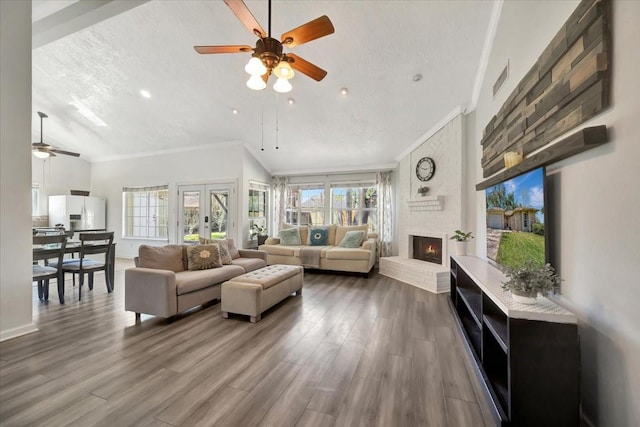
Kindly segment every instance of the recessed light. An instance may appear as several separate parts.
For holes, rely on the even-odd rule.
[[[348,93],[348,89],[346,87],[342,87],[344,88],[341,88],[340,93],[343,95],[347,95]]]
[[[140,90],[140,95],[145,98],[149,99],[151,96],[151,95],[148,91],[143,89],[144,90]]]
[[[234,108],[233,107],[232,112],[235,116],[236,115],[238,114],[238,110]]]
[[[287,102],[288,102],[289,105],[291,105],[295,104],[295,99],[291,98],[289,98]]]
[[[414,78],[412,78],[414,82],[418,82],[422,80],[423,79],[423,75],[421,74],[417,74],[412,77]]]

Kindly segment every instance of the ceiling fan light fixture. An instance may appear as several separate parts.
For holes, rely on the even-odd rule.
[[[37,150],[32,150],[33,155],[38,158],[41,159],[45,159],[50,157],[50,153],[47,151],[39,150],[35,149]]]
[[[259,58],[254,56],[249,61],[245,67],[245,71],[252,76],[260,76],[264,75],[267,71],[267,69],[263,63]]]
[[[294,77],[295,73],[294,71],[288,62],[284,60],[283,60],[278,63],[274,70],[274,74],[280,79],[290,79]]]
[[[247,87],[251,89],[256,91],[265,89],[266,88],[266,84],[260,76],[261,75],[252,75],[246,83]]]
[[[274,85],[273,88],[276,92],[282,93],[286,93],[291,91],[292,90],[292,86],[287,79],[282,78],[278,78],[278,79]]]

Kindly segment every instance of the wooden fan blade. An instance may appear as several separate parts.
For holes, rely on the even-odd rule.
[[[221,46],[194,46],[195,51],[200,54],[211,54],[234,53],[243,53],[252,51],[253,48],[247,45],[225,45]]]
[[[317,81],[321,81],[327,74],[327,72],[319,67],[305,60],[294,54],[287,53],[286,57],[292,68],[308,76]]]
[[[53,149],[53,148],[49,150],[47,150],[51,153],[56,153],[75,157],[79,157],[81,155],[78,153],[73,152],[57,149]]]
[[[290,47],[294,47],[325,36],[334,33],[335,29],[329,18],[325,15],[320,17],[283,34],[281,38],[282,44]]]
[[[242,0],[224,0],[225,3],[232,11],[245,27],[256,36],[261,38],[266,37],[266,33],[252,14],[248,8]]]

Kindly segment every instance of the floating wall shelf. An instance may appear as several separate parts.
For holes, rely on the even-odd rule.
[[[545,149],[525,159],[517,165],[505,170],[490,178],[476,185],[476,191],[483,190],[496,184],[520,174],[541,166],[545,166],[567,158],[603,144],[607,142],[607,129],[605,125],[591,127],[585,128],[561,140]]]

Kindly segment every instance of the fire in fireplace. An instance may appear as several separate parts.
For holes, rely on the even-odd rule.
[[[442,265],[442,238],[427,237],[419,236],[413,236],[413,259],[416,259],[437,264]]]

